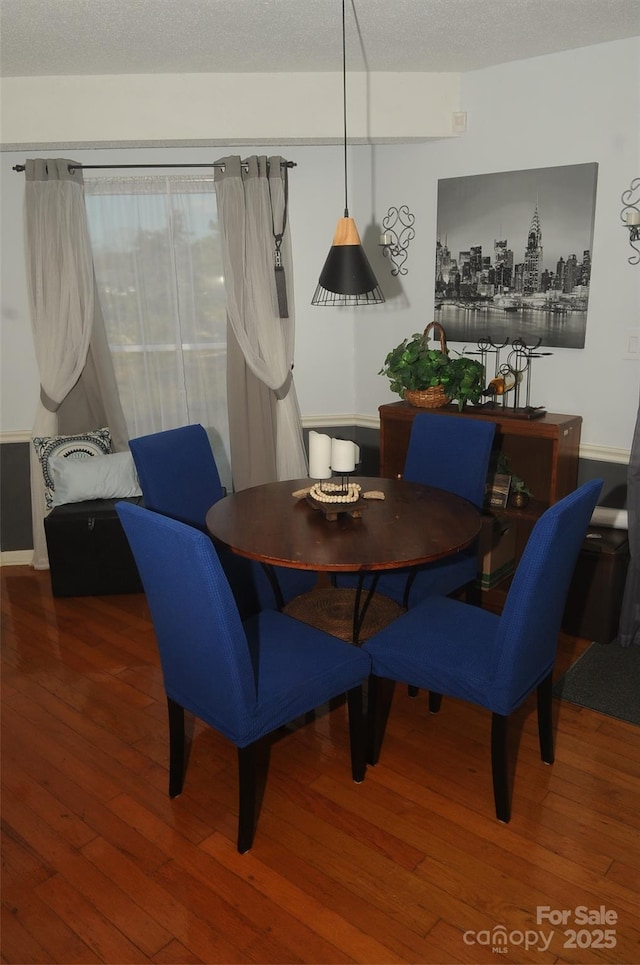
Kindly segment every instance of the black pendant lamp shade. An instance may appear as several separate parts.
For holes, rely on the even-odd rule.
[[[345,195],[344,216],[338,222],[332,245],[321,273],[311,304],[315,306],[352,306],[378,304],[385,301],[384,297],[364,251],[354,220],[349,217],[347,201],[347,135],[346,112],[346,77],[345,0],[342,0],[343,89],[344,157],[344,173]]]
[[[319,278],[319,282],[312,300],[312,305],[364,305],[384,302],[384,298],[362,246],[355,223],[352,218],[346,217],[339,220],[331,247]]]

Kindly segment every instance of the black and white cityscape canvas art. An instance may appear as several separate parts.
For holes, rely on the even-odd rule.
[[[471,344],[485,338],[498,345],[519,337],[528,345],[584,349],[588,308],[597,176],[597,163],[572,165],[444,179],[438,181],[435,293],[435,318],[443,326],[448,340]]]

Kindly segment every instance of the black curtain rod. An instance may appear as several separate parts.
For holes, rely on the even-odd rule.
[[[75,170],[110,169],[171,168],[224,168],[224,162],[199,163],[173,164],[164,163],[142,164],[123,164],[101,165],[94,165],[72,164],[68,165],[69,172]],[[296,162],[288,161],[282,161],[281,166],[291,168],[296,166]],[[25,165],[16,164],[12,169],[17,172],[23,172],[25,169]],[[242,162],[243,167],[247,168],[247,162]]]

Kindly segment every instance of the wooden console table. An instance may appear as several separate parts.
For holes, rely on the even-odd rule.
[[[495,511],[514,520],[516,528],[516,561],[520,556],[535,522],[544,510],[577,487],[579,451],[582,420],[580,416],[548,413],[538,419],[519,419],[503,415],[500,409],[476,411],[472,406],[460,413],[455,405],[437,409],[421,409],[401,401],[380,406],[380,474],[385,477],[396,478],[402,475],[413,419],[420,413],[427,412],[446,418],[469,417],[494,422],[497,427],[493,451],[502,451],[507,458],[512,471],[523,479],[534,496],[526,508],[517,510],[511,507]]]

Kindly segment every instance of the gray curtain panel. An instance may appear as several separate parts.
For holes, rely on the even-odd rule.
[[[72,434],[103,426],[110,426],[113,451],[127,451],[129,436],[121,403],[108,339],[96,288],[94,307],[94,323],[85,366],[77,382],[62,402],[58,410],[59,433]]]
[[[286,168],[281,157],[252,156],[244,161],[238,156],[221,158],[215,170],[215,184],[222,246],[228,321],[232,334],[228,342],[228,400],[233,483],[236,490],[270,481],[306,476],[307,468],[298,403],[292,375],[295,336],[290,233],[286,216]],[[277,261],[283,268],[276,270]]]
[[[67,159],[28,159],[25,165],[25,211],[27,278],[34,343],[41,384],[40,398],[33,429],[33,437],[50,436],[110,426],[115,448],[127,448],[126,428],[117,392],[96,290],[84,199],[82,171]],[[48,561],[43,521],[46,510],[44,481],[36,453],[31,449],[31,486],[34,545],[33,566],[46,569]]]
[[[640,409],[639,407],[631,450],[627,478],[627,500],[630,561],[622,604],[618,635],[618,641],[621,646],[640,645]]]
[[[276,452],[276,395],[252,372],[238,343],[232,327],[228,321],[227,328],[227,396],[230,454],[232,470],[233,488],[239,490],[277,479]]]

